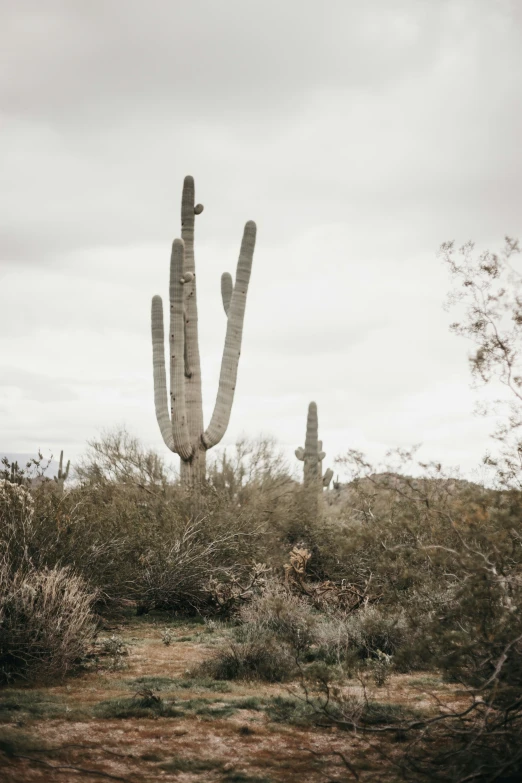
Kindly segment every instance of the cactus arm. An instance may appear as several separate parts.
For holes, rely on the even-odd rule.
[[[333,477],[333,470],[330,468],[328,468],[325,473],[322,480],[323,486],[324,487],[328,488]]]
[[[201,438],[203,445],[207,449],[217,444],[222,438],[226,431],[230,417],[237,377],[237,370],[240,353],[246,300],[251,270],[256,237],[256,224],[252,221],[248,221],[245,226],[236,273],[236,280],[232,294],[228,313],[227,328],[216,403],[210,423]]]
[[[195,215],[203,211],[202,205],[194,206],[195,198],[195,190],[194,179],[190,176],[186,176],[184,180],[182,195],[181,218],[181,237],[184,243],[185,249],[185,271],[195,274],[194,241]]]
[[[295,456],[296,456],[298,460],[303,461],[304,459],[304,455],[305,453],[303,448],[302,447],[298,447],[295,451]]]
[[[164,335],[163,310],[161,297],[156,295],[152,298],[151,323],[153,354],[153,364],[154,396],[156,417],[164,442],[171,451],[175,451],[170,418],[168,410],[168,401],[164,349]]]
[[[53,477],[54,481],[58,486],[61,493],[63,493],[64,489],[64,484],[69,475],[70,461],[68,459],[66,467],[64,472],[63,467],[63,450],[61,450],[60,455],[59,466],[57,475]]]
[[[222,274],[221,281],[221,290],[222,300],[225,312],[227,316],[229,311],[230,303],[233,291],[233,283],[231,275],[226,272]]]
[[[63,450],[61,450],[59,464],[58,471],[57,475],[53,477],[53,480],[58,484],[62,483],[61,482],[62,477],[63,461]]]
[[[170,375],[172,432],[175,450],[180,455],[181,459],[186,461],[190,459],[193,453],[193,448],[190,439],[185,401],[185,380],[186,352],[184,294],[185,279],[184,258],[184,240],[174,239],[172,250],[170,276],[170,301],[171,309],[170,332]]]
[[[70,460],[68,460],[65,471],[63,471],[63,450],[61,450],[60,457],[58,473],[58,480],[62,480],[65,481],[68,477],[70,465]]]

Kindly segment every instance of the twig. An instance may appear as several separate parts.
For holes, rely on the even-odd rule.
[[[299,748],[299,750],[306,751],[311,753],[315,756],[321,758],[328,755],[335,755],[340,757],[346,767],[354,776],[356,780],[359,780],[359,776],[357,772],[351,763],[350,763],[342,752],[335,750],[328,751],[322,752],[315,751],[310,748]]]
[[[54,765],[40,759],[36,759],[30,756],[18,754],[10,754],[11,758],[17,758],[27,760],[46,767],[58,772],[69,770],[85,774],[96,775],[114,780],[123,781],[123,783],[132,783],[131,779],[96,770],[89,769],[78,767],[71,765]]]

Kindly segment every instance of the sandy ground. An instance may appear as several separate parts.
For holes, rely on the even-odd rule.
[[[401,750],[396,738],[357,734],[340,730],[299,727],[271,720],[264,710],[241,705],[243,700],[255,697],[266,701],[275,696],[289,697],[299,686],[230,683],[223,694],[201,686],[185,687],[194,667],[213,653],[217,635],[206,633],[204,625],[173,625],[171,645],[167,646],[161,640],[164,621],[148,619],[129,622],[113,631],[122,637],[129,652],[121,661],[125,667],[110,671],[104,658],[97,669],[53,687],[33,689],[41,699],[50,699],[51,712],[38,716],[16,709],[0,727],[10,737],[30,737],[27,746],[15,744],[15,755],[0,751],[0,780],[9,783],[26,783],[118,780],[140,783],[151,781],[219,781],[231,783],[327,783],[331,781],[399,781],[388,761]],[[108,700],[138,698],[136,678],[163,678],[164,686],[154,694],[180,707],[181,714],[170,717],[97,717],[97,705]],[[433,705],[433,692],[450,696],[446,687],[432,677],[398,675],[376,693],[380,702],[401,703],[417,709]],[[183,704],[199,705],[197,710],[183,712]],[[337,753],[342,753],[354,769],[348,770]],[[184,680],[185,688],[169,682],[167,678]],[[0,705],[13,691],[0,691]],[[227,715],[219,714],[232,703],[235,708]]]

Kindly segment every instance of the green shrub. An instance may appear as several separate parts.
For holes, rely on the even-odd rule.
[[[296,665],[289,648],[274,637],[266,635],[261,636],[257,632],[253,638],[248,638],[241,642],[232,642],[218,649],[213,656],[202,664],[199,669],[201,674],[210,676],[218,680],[259,680],[269,682],[280,682],[291,679],[295,675]]]

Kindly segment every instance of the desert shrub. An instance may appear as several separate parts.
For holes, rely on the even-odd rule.
[[[12,525],[20,519],[30,521],[33,515],[34,505],[33,499],[27,488],[20,484],[4,479],[0,481],[0,512],[3,524]]]
[[[222,617],[237,615],[239,609],[248,602],[263,589],[266,583],[266,575],[269,570],[265,564],[253,562],[250,567],[237,569],[229,570],[221,581],[212,576],[207,583],[207,589],[209,593],[209,601],[214,612],[220,613]],[[214,632],[219,626],[219,621],[206,617],[205,621],[207,628],[207,632]],[[239,572],[234,574],[235,570]]]
[[[32,496],[28,489],[22,485],[5,480],[0,480],[0,552],[10,563],[21,562],[27,558],[33,537],[34,501]]]
[[[308,576],[316,581],[330,577],[324,566],[323,557],[327,549],[324,545],[324,530],[325,520],[323,515],[318,513],[315,505],[310,502],[309,490],[300,484],[295,483],[288,486],[287,490],[272,510],[271,517],[270,535],[266,545],[269,550],[267,561],[271,565],[282,568],[287,560],[289,550],[296,545],[305,546],[310,552],[312,556],[309,565]]]
[[[82,576],[98,593],[98,611],[122,599],[135,599],[143,612],[158,606],[178,611],[221,613],[236,601],[237,586],[245,583],[253,562],[264,563],[266,554],[276,561],[280,547],[272,520],[282,513],[293,486],[281,456],[270,439],[239,442],[233,458],[227,456],[210,466],[208,485],[201,491],[196,504],[191,493],[171,481],[162,459],[146,449],[124,430],[119,429],[89,443],[87,454],[75,468],[75,480],[64,494],[56,493],[52,480],[31,485],[29,494],[23,486],[25,504],[9,509],[0,500],[0,545],[4,546],[8,538],[12,564],[27,559],[38,569],[68,567]],[[229,594],[234,600],[215,600],[217,585],[220,598]],[[10,495],[17,491],[9,488]]]
[[[209,676],[217,680],[258,680],[268,682],[280,682],[291,679],[295,675],[296,669],[296,664],[289,648],[278,641],[276,637],[267,635],[261,637],[257,634],[256,638],[247,638],[239,642],[231,642],[219,648],[212,657],[199,666],[198,674]]]
[[[91,609],[97,595],[87,589],[83,580],[65,568],[36,570],[30,565],[13,570],[5,557],[0,566],[0,675],[5,681],[17,676],[29,679],[55,677],[63,677],[82,659],[92,642],[96,624]]]
[[[11,550],[16,540],[18,552],[23,546],[27,557],[36,568],[70,567],[97,590],[100,602],[126,595],[140,549],[136,544],[142,533],[139,522],[136,493],[127,488],[92,486],[76,486],[61,496],[53,490],[54,484],[41,484],[31,492],[34,504],[34,511],[29,530],[19,522],[12,537]]]
[[[381,656],[391,654],[394,666],[403,670],[422,667],[441,672],[447,680],[461,684],[461,697],[468,696],[463,708],[443,704],[435,722],[422,719],[410,723],[389,718],[389,728],[408,740],[407,752],[402,758],[402,776],[412,780],[470,781],[519,780],[522,768],[522,629],[519,608],[522,604],[522,494],[519,490],[496,491],[445,477],[438,466],[426,466],[422,477],[370,469],[351,485],[351,508],[346,508],[337,530],[330,527],[323,538],[323,562],[331,563],[332,573],[362,587],[371,580],[374,602],[350,614],[337,633],[322,624],[324,660],[335,662],[335,655],[326,655],[331,644],[337,648],[337,661],[349,660],[353,644],[361,655],[370,655],[368,673],[377,675]],[[365,715],[357,715],[340,691],[331,699],[329,720],[335,723],[341,714],[346,725],[364,727]],[[362,465],[361,455],[353,455],[355,464]]]
[[[309,648],[314,641],[319,619],[319,615],[305,598],[293,593],[284,585],[275,578],[266,581],[262,591],[253,597],[251,601],[239,610],[239,619],[250,628],[252,634],[257,632],[262,635],[274,635],[283,642],[289,644],[295,651],[299,652]]]
[[[239,509],[237,504],[209,489],[203,493],[196,511],[189,493],[175,486],[154,482],[153,463],[149,483],[141,483],[132,471],[125,481],[116,481],[107,470],[98,473],[93,468],[82,481],[62,495],[53,491],[53,482],[43,483],[31,490],[5,482],[6,487],[0,500],[0,546],[9,548],[11,563],[29,561],[37,568],[71,567],[97,590],[99,603],[109,604],[123,598],[134,598],[145,610],[156,607],[193,611],[212,608],[208,588],[211,579],[224,583],[237,577],[255,558],[258,550],[260,517],[255,508]],[[152,461],[149,454],[144,465]]]
[[[317,625],[315,636],[316,647],[314,651],[313,658],[317,660],[321,660],[330,665],[339,665],[348,664],[348,662],[355,662],[358,656],[354,651],[354,648],[351,635],[346,622],[346,618],[340,617],[326,617]]]
[[[170,473],[163,458],[153,451],[143,447],[139,440],[128,432],[124,426],[103,432],[99,438],[88,441],[86,452],[75,466],[75,475],[84,484],[103,484],[108,483],[131,486],[150,492],[157,491],[166,487]]]
[[[168,536],[158,535],[151,537],[140,556],[134,582],[130,588],[142,605],[151,608],[168,609],[190,612],[220,610],[220,605],[214,600],[216,586],[234,582],[241,573],[249,570],[255,536],[248,515],[238,515],[229,525],[226,513],[221,516],[218,508],[213,516],[200,512],[197,517],[178,520],[177,525],[171,525]]]
[[[345,632],[350,641],[351,647],[356,649],[358,654],[363,658],[374,657],[380,652],[392,656],[405,644],[410,640],[410,634],[411,630],[404,614],[400,609],[394,611],[378,606],[366,605],[345,619]]]
[[[315,636],[316,646],[313,657],[327,663],[344,666],[351,671],[371,663],[377,670],[379,661],[384,661],[383,657],[393,660],[397,651],[410,642],[410,630],[404,616],[399,613],[392,613],[373,606],[366,606],[351,614],[326,617],[318,624]]]
[[[271,504],[279,497],[284,496],[293,485],[290,475],[289,467],[282,451],[272,437],[262,436],[256,439],[241,437],[231,449],[224,449],[221,454],[209,452],[208,479],[209,485],[220,494],[226,496],[230,500],[235,500],[242,506],[259,502]]]

